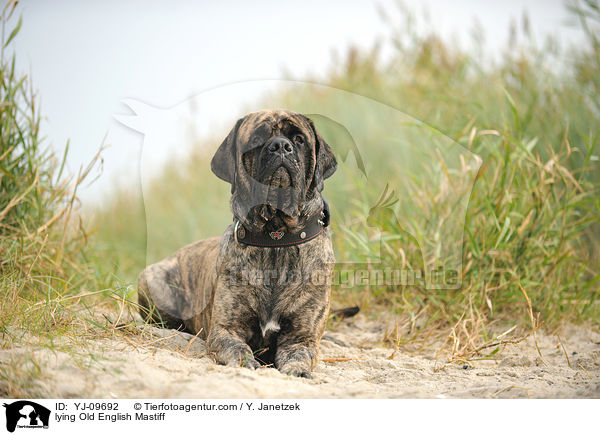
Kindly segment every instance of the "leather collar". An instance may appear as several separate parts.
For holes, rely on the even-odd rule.
[[[298,245],[309,241],[317,237],[330,222],[330,213],[328,204],[323,197],[323,209],[316,213],[308,219],[305,226],[296,233],[287,233],[283,231],[269,232],[252,232],[243,226],[239,220],[235,219],[234,234],[234,238],[237,242],[242,244],[260,247],[280,247]]]

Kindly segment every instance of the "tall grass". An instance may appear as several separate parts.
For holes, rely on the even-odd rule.
[[[95,167],[96,159],[73,176],[66,173],[65,167],[68,145],[62,156],[57,156],[51,147],[40,135],[40,112],[32,81],[25,75],[18,72],[11,43],[18,34],[21,24],[21,18],[12,29],[7,29],[17,1],[11,1],[2,12],[2,38],[0,52],[0,349],[5,350],[33,339],[37,345],[55,346],[57,337],[87,323],[81,314],[88,314],[85,296],[99,293],[112,285],[112,277],[97,265],[94,252],[89,244],[90,232],[85,226],[79,213],[78,188]],[[33,383],[43,374],[34,354],[26,352],[8,362],[4,357],[0,362],[0,395],[18,396],[37,391]]]
[[[463,288],[459,291],[434,292],[418,287],[368,288],[369,295],[411,318],[418,316],[433,324],[460,325],[465,334],[489,336],[488,325],[500,320],[520,324],[530,323],[524,292],[530,297],[533,309],[548,326],[556,326],[566,320],[598,320],[600,205],[599,124],[597,75],[591,74],[599,60],[597,33],[600,16],[596,2],[571,6],[585,32],[588,44],[562,52],[550,41],[539,49],[524,30],[513,29],[511,43],[499,59],[477,56],[482,49],[470,53],[448,44],[434,33],[418,34],[410,11],[404,11],[408,17],[403,23],[391,23],[391,40],[398,50],[391,60],[380,60],[377,47],[367,52],[351,49],[339,67],[330,72],[329,85],[374,98],[429,123],[484,159],[470,199],[463,243]],[[390,266],[400,263],[420,264],[420,247],[395,223],[394,216],[411,213],[411,208],[422,208],[422,216],[436,215],[418,200],[397,202],[385,225],[389,240],[398,239],[401,248],[391,243],[383,262]],[[337,233],[336,246],[342,258],[354,259],[367,245],[370,251],[379,250],[378,241],[347,236],[365,234],[365,207],[362,212],[333,223]],[[368,185],[339,177],[328,185],[328,195],[346,205],[349,192],[344,186],[352,185],[353,197],[368,198]],[[319,99],[322,105],[335,104],[327,95],[287,95],[284,100],[288,105],[296,104],[299,99]],[[430,198],[428,190],[420,189],[412,198]],[[384,132],[373,128],[372,135],[380,138]],[[334,144],[342,137],[327,138]]]
[[[600,205],[598,74],[599,55],[597,29],[599,15],[597,2],[588,1],[568,6],[586,35],[586,44],[562,49],[551,39],[538,46],[530,35],[527,19],[512,29],[510,41],[501,53],[487,53],[485,47],[477,44],[469,51],[446,42],[434,31],[418,32],[417,17],[408,8],[400,8],[401,20],[389,22],[388,42],[395,48],[391,57],[381,58],[379,45],[370,50],[350,49],[330,72],[324,84],[379,100],[431,125],[484,159],[469,202],[463,247],[463,285],[459,290],[437,291],[418,286],[374,286],[334,289],[335,303],[357,302],[375,314],[382,309],[403,315],[407,320],[396,331],[395,343],[411,341],[433,328],[450,333],[455,342],[468,343],[464,349],[455,351],[464,355],[492,337],[498,325],[558,327],[566,321],[599,321]],[[198,179],[199,168],[208,168],[209,156],[198,153],[186,161],[170,162],[143,199],[150,203],[159,203],[163,212],[153,216],[153,228],[171,228],[154,241],[165,250],[148,255],[152,261],[195,239],[220,233],[231,217],[225,200],[228,187]],[[358,262],[374,256],[381,246],[368,236],[369,214],[382,191],[372,192],[369,185],[340,169],[326,184],[326,196],[339,212],[333,221],[334,239],[338,261]],[[109,240],[123,265],[120,276],[132,282],[145,263],[141,207],[123,206],[133,201],[123,193],[104,213],[105,225],[100,231],[101,239]],[[396,218],[422,207],[421,215],[433,217],[437,211],[430,203],[402,199],[389,207],[394,212],[377,216],[384,231],[383,260],[385,266],[423,267],[419,244],[399,226]],[[279,99],[279,107],[296,107],[306,100],[317,101],[325,108],[341,104],[331,93],[321,91],[310,94],[282,94]],[[326,139],[334,147],[347,140],[342,131],[322,127]],[[413,198],[429,198],[429,192],[416,185]],[[386,162],[384,151],[369,151],[375,161]],[[372,126],[371,136],[376,137],[384,132]],[[206,204],[210,204],[210,219],[206,219]],[[483,39],[477,31],[474,40]]]
[[[600,182],[598,151],[598,79],[597,2],[570,5],[589,42],[564,53],[552,42],[538,48],[525,31],[514,30],[511,43],[497,56],[486,55],[483,45],[468,52],[442,40],[435,32],[418,33],[411,10],[401,10],[403,20],[389,22],[388,42],[394,47],[391,57],[381,58],[377,46],[370,50],[351,48],[330,72],[324,84],[366,96],[396,108],[431,125],[484,159],[469,202],[464,239],[458,240],[463,255],[462,288],[453,290],[430,290],[420,285],[391,286],[379,285],[334,288],[334,304],[359,303],[367,314],[378,315],[384,310],[402,319],[388,338],[395,345],[426,338],[433,332],[452,337],[454,356],[468,357],[483,343],[495,338],[498,326],[558,327],[566,321],[598,323]],[[3,33],[0,73],[2,102],[0,108],[0,322],[3,348],[15,340],[19,331],[53,334],[93,320],[80,314],[87,309],[85,294],[130,295],[137,275],[148,260],[155,261],[192,240],[220,234],[232,218],[228,206],[229,186],[208,174],[210,156],[200,151],[182,161],[170,161],[143,194],[146,207],[158,211],[147,217],[140,194],[124,189],[116,189],[113,202],[96,211],[100,224],[97,233],[80,219],[76,190],[94,164],[71,178],[64,173],[64,155],[58,159],[39,137],[40,116],[30,80],[18,73],[6,47],[18,30]],[[367,263],[382,249],[384,266],[423,268],[419,242],[400,226],[396,217],[418,212],[432,220],[440,214],[424,185],[415,182],[411,196],[394,202],[343,167],[350,164],[339,145],[347,140],[344,131],[323,125],[318,126],[340,157],[340,170],[326,183],[326,197],[336,208],[333,224],[335,253],[341,262]],[[302,95],[280,93],[276,105],[291,108],[311,98],[326,107],[338,104],[333,95],[322,92]],[[375,167],[389,159],[382,148],[368,153]],[[374,224],[383,229],[383,244],[367,235]],[[146,246],[147,226],[155,228],[151,246]],[[379,126],[370,124],[372,138],[382,134]],[[379,198],[387,213],[373,213]],[[14,2],[4,11],[3,22],[11,15]]]

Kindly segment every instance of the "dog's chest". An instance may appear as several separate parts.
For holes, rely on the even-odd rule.
[[[227,297],[234,301],[235,312],[231,314],[247,326],[247,340],[253,349],[268,347],[272,348],[277,336],[295,328],[305,315],[307,306],[327,305],[328,297],[326,280],[329,276],[334,259],[329,233],[326,231],[318,237],[306,243],[292,246],[264,248],[238,244],[232,237],[232,232],[227,232],[222,243],[220,272],[228,288]]]
[[[243,303],[253,314],[247,323],[248,329],[248,342],[254,350],[267,349],[274,350],[276,341],[279,334],[289,328],[295,303],[308,284],[307,277],[309,273],[303,253],[298,245],[284,248],[245,248],[243,254],[237,257],[235,271],[230,269],[230,274],[236,273],[239,285],[234,289]],[[262,356],[268,359],[267,355]]]
[[[236,277],[234,291],[255,314],[257,331],[265,338],[269,332],[276,332],[280,330],[283,321],[282,316],[293,308],[299,296],[310,284],[312,270],[318,258],[307,254],[307,245],[299,245],[290,247],[274,248],[242,247],[234,256],[228,257],[236,260],[230,262],[227,274]]]
[[[289,307],[292,303],[295,296],[307,282],[309,272],[297,246],[282,248],[257,248],[256,252],[250,256],[248,263],[249,267],[249,278],[255,281],[249,283],[257,299],[256,303],[262,329],[268,324],[278,323],[277,317],[285,307]]]

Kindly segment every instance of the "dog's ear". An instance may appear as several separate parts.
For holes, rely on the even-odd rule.
[[[337,167],[337,162],[334,153],[329,145],[321,136],[315,127],[313,121],[307,117],[306,118],[312,130],[316,140],[315,147],[316,162],[312,185],[320,192],[323,188],[323,184],[324,180],[330,177],[335,171]]]
[[[236,143],[238,130],[244,119],[245,118],[240,118],[219,147],[216,152],[211,161],[211,170],[216,176],[233,185],[235,180],[236,164]]]

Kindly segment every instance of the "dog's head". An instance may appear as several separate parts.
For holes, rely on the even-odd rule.
[[[319,193],[323,188],[323,181],[334,173],[337,163],[331,149],[316,130],[312,121],[303,115],[285,110],[267,110],[248,114],[239,120],[218,149],[211,163],[211,169],[218,177],[232,184],[232,207],[235,217],[245,224],[256,230],[274,231],[285,228],[293,231],[303,225],[305,221],[322,207],[322,200]]]

